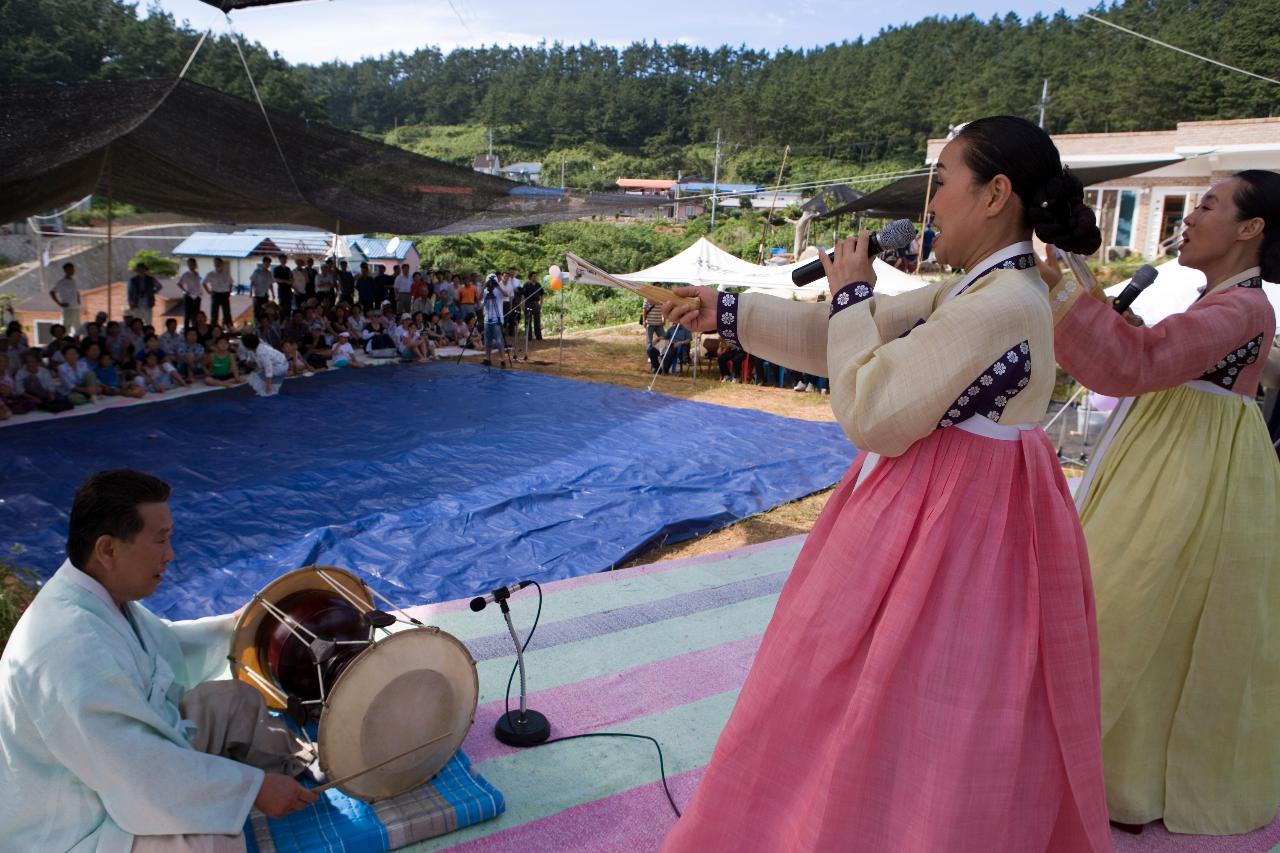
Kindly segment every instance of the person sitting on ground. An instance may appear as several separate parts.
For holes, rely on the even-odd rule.
[[[101,345],[105,344],[105,340],[102,333],[102,325],[94,321],[89,321],[84,324],[83,329],[83,333],[80,338],[80,344],[82,351],[86,351],[87,346],[95,343]]]
[[[6,328],[6,337],[10,342],[10,353],[16,357],[29,348],[29,341],[19,321],[14,320],[9,322]],[[16,343],[17,349],[12,349]]]
[[[401,347],[407,349],[418,363],[424,363],[435,358],[430,342],[411,319],[407,325],[407,329],[401,340]]]
[[[284,337],[279,320],[279,309],[272,303],[268,303],[265,310],[264,317],[260,322],[257,333],[262,341],[277,349],[282,345]]]
[[[176,387],[189,385],[174,366],[168,362],[161,359],[159,353],[152,350],[145,355],[135,383],[139,383],[150,393],[163,393]]]
[[[426,319],[423,326],[424,331],[434,348],[437,348],[451,344],[441,332],[440,327],[439,315],[432,313]]]
[[[53,324],[50,328],[51,341],[44,349],[43,356],[50,368],[54,370],[63,362],[62,351],[68,344],[75,344],[76,340],[67,334],[64,326],[60,324]]]
[[[447,308],[440,312],[439,330],[449,344],[456,344],[458,337],[458,327],[450,310]]]
[[[94,370],[99,382],[100,392],[105,396],[125,396],[133,398],[140,398],[146,395],[145,387],[140,387],[129,378],[124,376],[108,352],[100,351],[93,358]],[[92,347],[86,353],[86,359],[93,353]]]
[[[303,358],[296,343],[292,341],[285,341],[282,347],[281,352],[287,362],[287,376],[311,375],[311,369]]]
[[[240,339],[241,345],[247,352],[253,355],[254,369],[247,378],[248,383],[253,387],[258,396],[270,396],[278,393],[282,382],[289,370],[288,360],[282,352],[260,340],[256,333],[246,333]]]
[[[172,361],[176,361],[180,345],[183,341],[183,335],[177,331],[178,321],[172,317],[165,320],[165,332],[158,337],[159,346],[162,353]]]
[[[67,345],[63,352],[64,360],[58,367],[58,375],[63,388],[74,405],[82,405],[94,403],[99,393],[99,383],[91,365],[81,358],[81,351],[76,345]]]
[[[270,817],[282,817],[313,803],[318,797],[295,780],[313,759],[313,749],[267,713],[261,693],[238,680],[211,681],[224,667],[236,620],[233,615],[174,622],[157,617],[139,602],[157,589],[173,556],[169,485],[137,470],[96,472],[79,487],[72,502],[65,562],[39,591],[11,635],[0,665],[0,784],[0,818],[6,850],[224,851],[246,849],[242,830],[253,805]]]
[[[221,333],[219,329],[211,324],[207,315],[202,311],[197,313],[196,320],[196,324],[197,340],[206,351],[211,347],[214,338]]]
[[[230,339],[224,335],[218,337],[214,343],[214,351],[205,357],[205,384],[217,387],[232,387],[245,381],[241,378],[237,359],[230,349]]]
[[[28,413],[36,408],[37,402],[22,391],[22,386],[18,384],[13,373],[9,369],[9,357],[7,352],[0,352],[0,400],[12,414],[19,415]]]
[[[419,272],[413,272],[412,277],[412,282],[410,296],[410,313],[425,311],[432,301],[432,292],[430,282]]]
[[[358,303],[352,306],[351,311],[346,320],[346,330],[350,332],[352,337],[358,339],[363,332],[367,323],[367,319],[363,307]]]
[[[331,366],[338,369],[349,367],[362,368],[367,366],[360,362],[351,343],[351,332],[344,331],[339,333],[338,340],[332,351],[332,361]]]
[[[32,349],[24,351],[22,365],[14,377],[15,385],[43,411],[54,413],[60,413],[71,409],[74,405],[55,380],[50,372],[41,362],[38,353]]]
[[[483,332],[478,319],[474,314],[468,316],[463,322],[458,324],[458,335],[457,344],[460,348],[478,350],[483,347]]]
[[[206,349],[198,340],[198,332],[196,328],[187,328],[183,342],[179,344],[176,356],[172,360],[183,377],[189,380],[194,380],[197,375],[203,373],[206,354]]]

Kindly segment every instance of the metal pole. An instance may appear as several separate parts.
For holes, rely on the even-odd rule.
[[[107,309],[108,321],[112,320],[113,304],[112,294],[113,274],[113,190],[111,160],[111,149],[109,145],[106,150],[107,204],[106,284],[107,288]]]
[[[932,184],[936,165],[931,163],[928,176],[924,208],[923,207],[921,222],[921,234],[920,249],[917,255],[916,269],[913,271],[918,273],[925,259],[923,256],[923,249],[924,245],[923,234],[928,225],[928,211],[931,199]]]
[[[564,289],[562,284],[560,291],[559,308],[560,321],[559,324],[560,328],[559,343],[559,369],[563,370],[563,347],[565,330],[563,297],[564,299]]]
[[[716,147],[713,171],[713,184],[711,198],[711,209],[710,230],[714,232],[716,220],[718,187],[718,171],[720,162],[721,144],[721,130],[717,127],[716,140]]]

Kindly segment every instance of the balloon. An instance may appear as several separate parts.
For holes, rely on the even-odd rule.
[[[552,280],[561,279],[562,275],[561,269],[557,265],[552,265],[549,269],[549,273]]]
[[[563,288],[563,283],[562,279],[558,276],[552,278],[550,283],[550,287],[552,291],[559,291]]]

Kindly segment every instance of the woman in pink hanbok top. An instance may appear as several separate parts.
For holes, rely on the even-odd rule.
[[[755,661],[693,801],[664,844],[667,851],[827,850],[907,853],[1111,850],[1101,762],[1096,631],[1085,541],[1054,451],[1040,427],[1055,380],[1052,319],[1045,286],[1035,269],[1031,235],[1088,253],[1101,241],[1078,181],[1065,171],[1047,134],[1020,118],[996,117],[969,123],[942,152],[931,211],[941,235],[933,245],[940,261],[967,272],[956,279],[895,296],[877,296],[865,236],[839,244],[827,271],[833,295],[829,307],[697,288],[676,290],[702,299],[701,311],[666,305],[669,318],[739,343],[748,353],[830,379],[832,409],[860,453],[820,516],[785,586]]]

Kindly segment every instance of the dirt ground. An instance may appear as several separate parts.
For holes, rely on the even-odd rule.
[[[638,325],[565,335],[562,361],[559,339],[531,343],[528,362],[516,361],[513,369],[536,371],[574,379],[647,389],[653,378],[645,355],[644,332]],[[699,362],[696,382],[691,375],[659,376],[653,386],[654,392],[689,400],[757,410],[788,417],[816,421],[835,421],[828,400],[816,393],[807,393],[774,387],[720,383],[716,363]],[[671,545],[655,544],[618,568],[721,551],[809,532],[832,489],[826,490],[743,520],[724,529]]]

